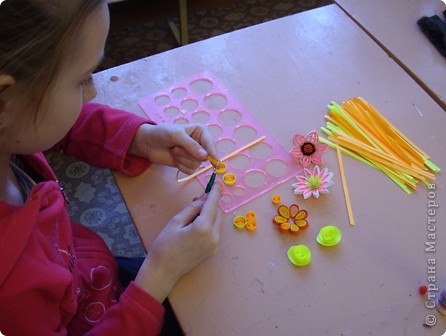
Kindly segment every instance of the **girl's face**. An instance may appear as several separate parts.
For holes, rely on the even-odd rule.
[[[28,154],[49,149],[65,136],[77,119],[82,108],[82,104],[96,97],[96,89],[92,80],[92,73],[100,63],[103,56],[105,43],[109,27],[109,16],[107,2],[105,2],[88,17],[81,33],[80,44],[77,54],[69,63],[65,61],[55,83],[54,88],[46,92],[40,105],[35,119],[21,124],[20,130],[10,133],[16,139],[11,139],[13,146],[13,152],[17,154]]]

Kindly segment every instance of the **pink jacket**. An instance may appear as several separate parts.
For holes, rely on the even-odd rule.
[[[161,329],[165,308],[133,282],[123,291],[117,280],[117,266],[113,256],[100,237],[85,227],[70,221],[61,191],[54,174],[42,153],[25,157],[26,161],[47,181],[34,186],[25,205],[16,206],[0,201],[0,330],[5,336],[100,335],[157,335]],[[127,149],[138,127],[143,123],[151,122],[135,115],[96,104],[86,104],[79,118],[71,131],[55,148],[98,167],[107,167],[118,170],[128,175],[135,175],[144,171],[150,164],[147,160],[127,155]]]

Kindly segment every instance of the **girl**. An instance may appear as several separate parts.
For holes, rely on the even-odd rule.
[[[109,24],[107,2],[102,0],[7,0],[0,3],[0,302],[0,332],[8,336],[21,335],[155,335],[161,330],[164,310],[161,304],[179,278],[212,254],[218,244],[221,216],[217,206],[220,195],[220,187],[216,184],[208,195],[202,195],[171,220],[155,240],[136,277],[124,290],[117,280],[116,261],[98,236],[86,228],[71,222],[68,217],[64,198],[53,172],[41,152],[55,148],[99,167],[109,167],[130,175],[140,174],[154,162],[176,167],[185,173],[192,173],[209,154],[215,157],[216,151],[209,133],[200,126],[156,125],[135,115],[96,104],[86,104],[96,93],[91,74],[102,58]]]

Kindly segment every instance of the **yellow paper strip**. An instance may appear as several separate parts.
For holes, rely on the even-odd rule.
[[[355,223],[352,209],[351,204],[350,197],[349,193],[345,176],[344,167],[341,152],[338,146],[336,149],[338,161],[340,172],[342,184],[344,192],[344,196],[347,209],[348,216],[349,218],[349,222],[351,226],[355,226]]]
[[[243,151],[249,148],[258,143],[266,138],[266,136],[262,136],[228,154],[222,158],[221,157],[220,162],[222,162]],[[209,165],[197,171],[192,174],[185,177],[177,180],[179,183],[187,181],[205,172],[214,167],[211,165]]]
[[[337,144],[354,151],[358,153],[371,160],[379,162],[383,164],[400,172],[404,173],[409,174],[421,180],[427,178],[434,181],[435,177],[433,174],[415,167],[412,167],[404,163],[390,157],[383,153],[377,151],[370,147],[363,145],[356,144],[353,142],[349,142],[345,137],[331,138],[329,137],[330,140]]]
[[[218,160],[209,155],[207,157],[208,162],[209,160],[210,162],[213,167],[213,168],[218,169],[220,168],[220,163],[222,163]]]
[[[428,159],[430,158],[428,155],[412,142],[398,129],[387,119],[369,103],[362,98],[358,97],[353,99],[354,102],[363,106],[372,112],[374,116],[375,116],[383,121],[391,129],[402,138],[405,142],[411,146],[418,152],[423,156]]]

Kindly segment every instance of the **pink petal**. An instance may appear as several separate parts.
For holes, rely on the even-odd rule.
[[[325,185],[326,189],[327,188],[331,186],[334,185],[334,182],[330,180],[331,181],[327,181],[327,183]]]
[[[308,199],[312,194],[312,192],[308,190],[307,191],[303,193],[303,195],[304,199]]]
[[[305,141],[305,137],[303,135],[299,134],[295,134],[293,138],[293,140],[294,144],[298,147],[301,147],[302,145]]]
[[[326,194],[329,193],[328,189],[324,188],[322,188],[318,191],[322,194]]]
[[[321,171],[320,170],[319,166],[318,165],[314,165],[316,166],[313,168],[313,175],[316,176],[320,176]]]
[[[327,150],[328,146],[327,144],[319,142],[320,143],[316,144],[316,151],[320,153],[321,154]]]
[[[293,188],[298,188],[300,186],[305,185],[305,182],[300,181],[302,182],[297,182],[291,185]]]
[[[322,164],[323,164],[323,160],[321,156],[318,152],[316,152],[312,155],[312,159],[311,159],[313,163],[317,165]]]
[[[301,152],[300,148],[293,148],[290,152],[290,154],[295,160],[300,161],[300,160],[303,155],[302,150]]]
[[[300,185],[299,187],[298,185],[296,189],[300,191],[304,191],[308,189],[308,186],[306,185]]]
[[[300,187],[295,188],[294,191],[295,194],[302,194],[307,191],[307,188],[305,187],[300,186]]]
[[[290,149],[290,153],[292,156],[301,157],[303,155],[302,150],[301,152],[300,148],[298,148],[294,147],[291,151]]]
[[[308,133],[306,137],[306,140],[312,143],[317,147],[318,141],[319,143],[319,138],[317,133],[316,131],[312,131]]]
[[[304,173],[307,179],[308,178],[312,175],[312,174],[310,170],[306,168],[304,168]]]
[[[329,176],[328,171],[328,170],[329,169],[325,168],[321,170],[320,174],[320,178],[325,181],[328,177]]]
[[[300,160],[301,165],[304,167],[308,166],[309,165],[311,161],[310,157],[306,156],[302,156]]]
[[[327,174],[324,174],[324,181],[328,183],[329,182],[332,180],[333,174],[332,172],[328,172],[327,170]]]
[[[295,178],[299,180],[291,185],[297,187],[300,186],[306,186],[307,181],[305,177],[301,176],[298,176]]]
[[[325,181],[326,184],[329,185],[333,185],[334,183],[332,180],[332,175],[328,177]]]

